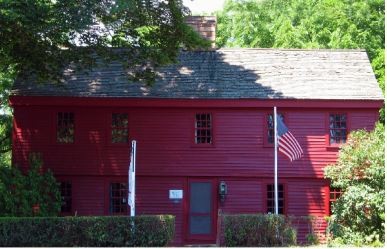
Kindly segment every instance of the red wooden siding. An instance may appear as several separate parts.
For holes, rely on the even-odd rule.
[[[187,182],[190,177],[204,177],[218,182],[224,180],[228,187],[228,194],[224,203],[220,202],[217,195],[217,206],[225,213],[251,213],[266,212],[266,185],[272,183],[273,171],[273,147],[264,147],[265,121],[266,115],[272,108],[217,108],[177,107],[173,108],[122,106],[118,107],[56,106],[49,107],[16,105],[14,109],[13,162],[25,170],[28,166],[27,159],[30,152],[42,152],[45,167],[53,170],[54,174],[62,180],[72,181],[73,201],[73,211],[80,215],[109,215],[109,183],[114,182],[126,182],[129,162],[130,144],[111,144],[111,113],[128,113],[129,125],[129,140],[137,139],[137,214],[172,214],[176,216],[176,235],[174,244],[179,245],[183,244],[186,236]],[[280,108],[279,112],[284,114],[286,124],[297,139],[304,150],[304,158],[292,163],[284,156],[279,153],[279,173],[280,181],[285,187],[285,206],[286,214],[299,216],[314,215],[321,217],[329,214],[329,197],[327,189],[330,183],[323,179],[323,168],[337,159],[338,149],[327,146],[327,118],[330,112],[344,112],[348,114],[348,125],[350,130],[361,128],[372,129],[378,116],[377,108],[342,109],[306,108]],[[196,113],[211,113],[213,122],[213,144],[209,146],[197,146],[194,142],[194,122]],[[59,111],[75,113],[75,139],[73,144],[57,144],[56,139],[56,116]],[[168,199],[169,189],[184,189],[184,200],[176,204]],[[303,240],[309,231],[307,225],[299,223],[299,239]],[[323,231],[327,224],[319,222],[316,226],[319,231]]]
[[[316,231],[322,238],[325,234],[325,231],[327,224],[324,218],[325,216],[329,216],[329,182],[313,179],[299,179],[295,180],[288,180],[287,185],[288,189],[287,194],[288,201],[287,202],[287,213],[296,216],[308,216],[306,215],[314,216],[316,220],[313,223],[315,233]],[[298,219],[294,223],[298,231],[298,241],[305,241],[305,236],[309,233],[311,233],[311,228],[306,221]]]
[[[306,219],[308,215],[314,216],[316,220],[312,224],[314,231],[318,232],[323,237],[327,224],[324,217],[329,215],[329,191],[328,191],[329,182],[325,180],[311,179],[291,179],[283,177],[279,179],[279,183],[284,185],[285,207],[285,214],[304,218],[297,218],[293,223],[297,231],[298,242],[306,242],[305,236],[313,230]],[[242,179],[224,178],[223,180],[227,183],[228,189],[228,194],[224,203],[221,203],[219,206],[224,214],[264,213],[266,213],[266,203],[267,197],[266,186],[273,183],[273,178],[252,178]]]
[[[226,182],[228,189],[228,193],[224,202],[219,204],[218,208],[222,209],[222,212],[226,214],[239,213],[239,214],[246,213],[260,213],[264,212],[264,207],[263,209],[265,199],[262,192],[264,187],[259,179],[235,179],[223,178],[222,180]]]
[[[273,157],[273,147],[263,147],[263,134],[264,111],[247,109],[209,109],[213,113],[214,133],[214,145],[210,147],[194,146],[193,141],[194,114],[204,110],[170,109],[128,109],[130,139],[138,140],[138,173],[142,175],[187,176],[251,176],[270,177],[272,173]],[[22,166],[26,166],[27,153],[32,152],[41,152],[46,166],[53,169],[56,174],[99,175],[121,175],[126,174],[129,157],[129,145],[118,145],[110,143],[110,123],[112,109],[100,108],[79,108],[75,109],[75,144],[56,144],[55,123],[56,109],[48,108],[16,107],[15,112],[15,122],[14,161]],[[291,163],[280,153],[279,162],[279,174],[291,177],[323,177],[323,167],[336,161],[337,150],[330,150],[326,145],[326,132],[325,119],[329,112],[323,111],[295,111],[283,109],[288,127],[303,147],[305,154],[302,159]],[[350,128],[371,128],[377,116],[377,112],[353,111],[349,112]]]
[[[378,112],[374,111],[375,112],[356,111],[358,112],[351,112],[349,117],[352,131],[353,130],[360,129],[372,130],[374,127],[375,123],[379,116]]]
[[[22,105],[37,106],[64,106],[111,107],[115,108],[125,106],[136,107],[156,107],[197,108],[272,108],[276,106],[280,108],[319,108],[323,109],[330,108],[342,108],[379,109],[383,106],[384,100],[330,100],[325,99],[318,100],[304,99],[306,100],[296,99],[249,99],[245,98],[237,99],[179,99],[175,98],[171,99],[149,98],[131,98],[119,97],[115,98],[87,97],[72,97],[50,96],[10,96],[10,102],[12,106]]]
[[[105,197],[108,193],[107,194],[108,189],[105,185],[104,179],[100,177],[84,177],[80,178],[76,177],[71,179],[72,185],[73,207],[73,211],[78,213],[76,215],[106,215],[105,209],[106,203]]]
[[[183,226],[184,218],[183,209],[185,204],[183,200],[176,202],[169,199],[169,190],[174,189],[178,189],[185,190],[186,187],[186,178],[178,177],[139,177],[137,180],[136,202],[137,200],[136,212],[138,215],[143,214],[168,214],[175,215],[175,235],[174,244],[179,245],[183,243]],[[183,192],[183,197],[186,198],[186,191]]]

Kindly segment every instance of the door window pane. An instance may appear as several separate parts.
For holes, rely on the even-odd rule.
[[[191,216],[190,219],[190,231],[192,235],[205,234],[210,234],[211,232],[211,216]]]
[[[191,213],[209,213],[211,209],[211,183],[191,183],[190,190],[191,188],[190,201],[190,207]]]

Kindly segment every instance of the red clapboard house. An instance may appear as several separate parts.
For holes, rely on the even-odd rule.
[[[280,152],[278,164],[279,186],[279,212],[288,215],[303,216],[312,215],[321,219],[315,228],[323,234],[326,224],[321,220],[330,213],[330,182],[323,177],[323,168],[337,160],[339,146],[345,142],[350,131],[363,128],[371,130],[378,118],[378,111],[383,103],[383,95],[379,88],[366,53],[362,50],[240,49],[220,49],[209,51],[181,51],[176,64],[158,69],[158,78],[152,88],[138,82],[130,83],[118,62],[100,66],[87,73],[70,68],[65,71],[67,80],[62,84],[53,83],[39,84],[27,80],[15,82],[10,102],[14,110],[13,149],[13,163],[25,170],[28,166],[28,155],[32,152],[42,153],[45,168],[50,168],[60,182],[65,203],[62,208],[63,215],[129,215],[129,210],[126,203],[131,140],[137,140],[136,214],[172,214],[176,216],[175,244],[216,243],[218,212],[229,214],[274,212],[273,183],[274,160],[272,112],[275,105],[286,125],[301,145],[304,153],[301,159],[292,162]],[[298,226],[298,239],[303,240],[308,232],[307,226]],[[227,195],[219,195],[220,185],[227,185]]]

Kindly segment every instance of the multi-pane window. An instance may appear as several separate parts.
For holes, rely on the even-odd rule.
[[[128,191],[127,184],[125,183],[111,183],[110,188],[110,210],[111,214],[116,215],[126,215],[127,213],[127,199]]]
[[[275,214],[275,193],[274,184],[270,184],[268,185],[267,186],[267,213],[270,213]],[[280,214],[284,214],[284,200],[285,202],[284,195],[284,188],[282,184],[278,184],[278,213]]]
[[[274,116],[273,114],[269,114],[267,117],[267,128],[268,126],[267,133],[267,143],[270,144],[274,144]],[[277,114],[282,121],[284,121],[284,115],[282,114]]]
[[[347,118],[346,114],[330,114],[329,117],[329,132],[330,144],[337,144],[344,143],[346,142],[347,134]]]
[[[331,188],[330,191],[329,208],[330,206],[330,214],[332,214],[332,207],[333,203],[337,201],[337,200],[342,194],[342,190],[335,188]]]
[[[60,189],[62,201],[61,212],[64,213],[70,213],[72,210],[72,186],[71,182],[67,181],[60,183]]]
[[[128,114],[122,113],[113,113],[112,116],[111,136],[111,142],[114,143],[128,143]]]
[[[211,114],[207,113],[202,113],[200,114],[196,114],[195,119],[195,143],[198,144],[212,144],[212,119]]]
[[[59,112],[57,115],[57,142],[60,143],[73,143],[74,141],[74,113],[70,112]]]

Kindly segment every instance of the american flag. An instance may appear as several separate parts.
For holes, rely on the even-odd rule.
[[[279,151],[281,152],[290,159],[290,161],[296,160],[302,157],[303,151],[301,147],[296,139],[289,130],[283,122],[281,118],[277,115],[277,129],[278,143]]]

